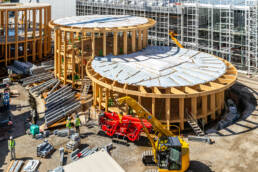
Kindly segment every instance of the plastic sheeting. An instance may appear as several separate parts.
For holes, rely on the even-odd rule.
[[[92,63],[92,68],[102,76],[112,80],[115,80],[120,83],[124,84],[126,83],[132,85],[140,85],[148,87],[165,87],[190,86],[204,83],[215,80],[226,72],[226,65],[220,60],[214,56],[206,53],[182,48],[182,49],[175,47],[171,48],[171,47],[150,46],[145,49],[128,55],[121,55],[117,56],[109,55],[105,57],[95,57]]]

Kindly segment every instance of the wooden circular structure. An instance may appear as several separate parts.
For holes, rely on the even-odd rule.
[[[65,83],[70,83],[74,86],[77,85],[81,85],[81,80],[86,75],[85,70],[87,62],[96,55],[99,56],[106,56],[110,54],[116,55],[123,54],[128,54],[137,50],[141,50],[147,46],[147,32],[148,28],[153,26],[156,22],[154,20],[141,17],[118,15],[90,15],[86,16],[80,16],[64,18],[51,21],[49,25],[51,28],[55,30],[55,76]]]
[[[190,112],[195,119],[202,119],[205,124],[209,119],[213,120],[220,115],[224,105],[224,99],[225,91],[235,83],[237,75],[237,70],[232,64],[225,60],[206,53],[192,50],[167,47],[148,47],[142,51],[131,54],[126,56],[122,55],[114,57],[96,57],[88,62],[86,70],[88,77],[93,81],[94,105],[100,109],[105,109],[105,111],[122,111],[128,114],[128,107],[113,107],[110,101],[114,97],[130,96],[134,98],[150,112],[169,127],[172,124],[178,123],[181,129],[184,129],[184,123],[187,119],[186,112]]]
[[[12,61],[15,60],[31,61],[34,62],[42,57],[47,56],[51,53],[51,31],[48,24],[51,18],[51,6],[47,4],[30,3],[28,4],[14,3],[0,4],[0,63],[4,62],[6,66]]]

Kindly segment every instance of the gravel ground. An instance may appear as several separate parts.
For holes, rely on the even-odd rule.
[[[258,171],[257,163],[258,165],[258,132],[257,128],[258,124],[258,109],[256,103],[251,115],[244,119],[243,119],[211,136],[215,141],[216,143],[212,145],[196,142],[189,142],[190,146],[190,154],[191,164],[190,169],[195,172],[207,172],[211,171],[222,172],[251,172]],[[11,111],[14,121],[14,127],[9,133],[9,135],[14,135],[16,142],[16,152],[17,158],[26,160],[31,159],[37,159],[41,161],[39,168],[39,172],[44,172],[54,168],[59,165],[59,153],[58,149],[66,143],[69,139],[51,135],[48,140],[53,144],[56,150],[49,158],[45,159],[36,157],[36,146],[44,140],[35,140],[30,136],[25,134],[24,122],[27,117],[30,110],[28,93],[19,85],[11,86],[11,90],[15,90],[20,94],[17,96],[12,98],[11,105]],[[147,138],[143,138],[140,143],[127,143],[129,145],[114,143],[115,148],[111,152],[112,157],[128,172],[143,171],[147,168],[142,165],[141,158],[142,152],[151,148],[145,143]],[[98,146],[102,146],[112,142],[110,138],[100,135],[98,127],[88,128],[83,126],[80,131],[84,137],[82,140],[82,148],[88,145],[91,147]],[[258,79],[254,78],[250,79],[243,75],[239,75],[239,82],[247,85],[243,87],[240,83],[238,85],[242,92],[250,97],[250,101],[257,101],[258,99],[257,91]],[[8,166],[10,162],[10,154],[8,150],[7,140],[0,142],[0,172],[3,172]],[[43,103],[38,100],[38,111],[40,115],[41,119],[44,114]],[[66,163],[70,163],[69,153],[66,157]]]

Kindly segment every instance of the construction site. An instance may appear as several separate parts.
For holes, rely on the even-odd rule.
[[[136,172],[246,172],[258,171],[258,129],[258,58],[258,0],[225,1],[167,0],[136,1],[132,0],[75,0],[69,3],[72,12],[76,10],[76,15],[64,11],[64,2],[58,0],[54,3],[48,0],[30,1],[0,3],[0,80],[0,172],[104,172]]]

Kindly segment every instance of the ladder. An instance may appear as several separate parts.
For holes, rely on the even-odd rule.
[[[81,93],[80,100],[87,100],[87,96],[89,91],[89,89],[91,85],[91,80],[87,77],[86,77],[80,81],[82,81]]]
[[[193,118],[192,114],[190,112],[186,112],[187,117],[187,121],[188,123],[191,127],[197,136],[205,136],[205,134],[203,130],[199,127],[198,122],[197,120]]]

